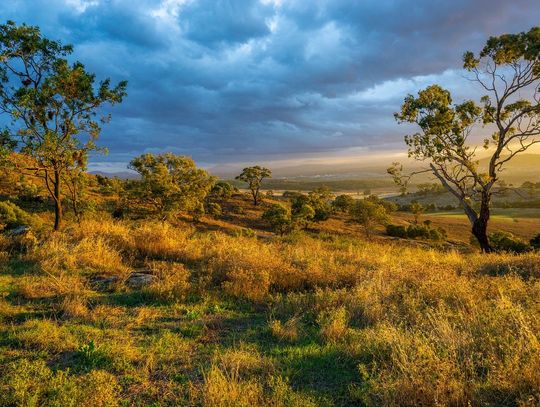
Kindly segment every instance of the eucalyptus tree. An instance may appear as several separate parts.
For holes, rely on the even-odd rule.
[[[122,81],[113,87],[108,78],[96,84],[95,75],[87,71],[81,62],[70,63],[67,59],[74,47],[44,37],[37,26],[17,25],[12,20],[0,26],[0,113],[10,116],[11,124],[1,135],[0,144],[4,151],[9,148],[30,156],[33,164],[17,168],[22,172],[41,178],[55,206],[55,230],[60,229],[63,212],[62,203],[63,197],[62,186],[69,172],[85,169],[89,152],[101,149],[95,144],[101,130],[101,124],[108,122],[110,116],[101,114],[103,105],[120,103],[126,94],[127,82]],[[3,154],[9,163],[10,154]]]
[[[405,175],[400,164],[395,162],[389,171],[400,186],[406,186],[411,176],[420,172],[431,172],[448,191],[458,199],[471,224],[471,231],[478,241],[483,252],[492,251],[487,233],[492,198],[501,173],[508,162],[540,141],[540,26],[529,31],[516,34],[507,34],[490,38],[478,54],[468,51],[463,56],[463,66],[471,75],[470,80],[478,84],[485,93],[478,103],[469,100],[454,105],[450,92],[435,84],[419,92],[418,96],[408,95],[405,99],[400,111],[394,115],[399,122],[413,123],[419,127],[419,131],[405,137],[409,156],[427,164],[423,170]],[[487,168],[480,167],[477,151],[482,147],[473,138],[478,127],[483,127],[485,132],[492,132],[483,142],[483,147],[489,156]]]
[[[168,153],[156,155],[147,153],[133,159],[128,167],[140,174],[141,179],[133,183],[132,196],[148,208],[152,214],[162,221],[173,217],[181,212],[185,212],[194,214],[203,212],[204,203],[205,199],[217,181],[203,169],[197,168],[192,158]]]
[[[252,195],[253,201],[255,206],[257,206],[259,202],[259,194],[262,182],[265,178],[271,177],[271,170],[267,168],[259,166],[254,166],[252,167],[248,167],[243,169],[242,173],[236,177],[236,179],[247,183]]]

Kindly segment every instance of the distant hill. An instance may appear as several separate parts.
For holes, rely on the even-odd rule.
[[[507,182],[519,185],[524,181],[540,181],[540,154],[523,154],[516,156],[506,164],[504,170],[499,177]],[[480,160],[480,167],[487,169],[489,162],[488,157]]]
[[[95,171],[89,171],[90,174],[96,175],[100,175],[112,178],[115,177],[122,179],[137,179],[140,177],[137,173],[126,171],[113,172]]]
[[[280,189],[303,190],[312,189],[325,184],[336,190],[349,190],[354,191],[366,188],[385,187],[391,184],[391,179],[386,171],[395,158],[380,158],[377,163],[360,158],[356,161],[351,161],[344,163],[314,163],[284,166],[272,168],[273,178],[264,182],[267,189]],[[525,154],[517,156],[507,163],[500,177],[509,183],[519,184],[527,180],[540,182],[540,154]],[[223,179],[233,179],[241,170],[238,166],[230,164],[211,167],[209,171]],[[114,172],[92,171],[91,174],[97,174],[125,179],[137,179],[137,173],[126,171]],[[403,162],[405,170],[412,171],[420,168],[417,162],[407,159],[399,160]],[[429,182],[433,176],[425,174],[414,179],[415,183]],[[489,159],[484,157],[480,161],[480,166],[487,170]]]

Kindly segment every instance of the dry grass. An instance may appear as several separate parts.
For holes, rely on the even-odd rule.
[[[55,361],[62,352],[74,352],[91,340],[97,343],[91,372],[106,371],[87,378],[104,386],[104,400],[118,400],[118,384],[111,379],[109,388],[103,383],[108,373],[122,378],[124,395],[145,393],[143,398],[130,400],[134,405],[148,402],[169,403],[183,393],[192,404],[214,406],[303,405],[323,403],[298,391],[303,388],[331,399],[339,388],[338,402],[372,405],[535,405],[540,403],[540,254],[530,253],[523,256],[467,254],[406,246],[395,243],[370,243],[347,237],[301,235],[272,240],[230,236],[220,232],[198,233],[191,229],[162,224],[87,221],[77,230],[54,236],[19,257],[34,264],[33,272],[14,277],[10,290],[40,312],[53,310],[59,320],[29,317],[3,329],[16,352],[44,354]],[[93,292],[85,282],[91,273],[121,275],[145,265],[159,280],[140,292],[129,290],[106,294]],[[28,402],[31,393],[39,394],[37,401],[49,401],[40,386],[26,377],[17,382],[21,392],[8,394],[11,400]],[[0,317],[10,321],[19,310],[10,300],[0,299]],[[352,369],[329,368],[321,355],[329,351],[336,363],[345,360]],[[23,368],[39,371],[49,385],[57,373],[34,364]],[[82,382],[71,377],[63,378],[84,393]],[[301,380],[315,369],[322,378]],[[210,305],[213,294],[225,307]],[[198,304],[190,304],[189,294],[200,297]],[[308,342],[318,351],[309,354],[304,342]],[[344,391],[338,375],[349,378]],[[243,321],[241,312],[258,319]],[[291,387],[282,375],[297,381]],[[0,360],[0,368],[10,364]],[[244,335],[239,342],[234,335]]]
[[[271,334],[276,338],[281,341],[288,342],[293,342],[297,341],[301,333],[301,322],[299,316],[293,316],[283,323],[279,320],[273,319],[269,321],[269,326]]]
[[[181,263],[175,263],[160,261],[153,261],[148,264],[149,268],[153,275],[156,275],[158,278],[157,282],[145,288],[144,291],[153,297],[165,301],[179,301],[184,300],[190,289],[190,281],[189,283],[190,274],[189,270]]]

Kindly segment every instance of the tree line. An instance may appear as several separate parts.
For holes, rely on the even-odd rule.
[[[535,27],[527,32],[490,37],[479,53],[466,52],[463,57],[463,67],[486,94],[478,102],[470,100],[455,104],[449,91],[436,84],[407,97],[395,117],[398,122],[416,125],[418,131],[405,137],[409,156],[425,164],[424,170],[407,174],[400,163],[395,163],[387,170],[399,187],[405,192],[412,176],[422,172],[430,173],[440,183],[439,187],[425,186],[425,191],[439,191],[443,188],[455,197],[470,221],[472,233],[485,253],[493,250],[487,234],[493,197],[501,183],[500,176],[508,162],[540,141],[540,27]],[[38,27],[8,23],[0,25],[0,113],[10,118],[10,124],[0,132],[0,159],[3,166],[42,180],[54,205],[54,230],[60,229],[64,212],[63,204],[66,197],[78,217],[88,158],[90,152],[105,152],[97,143],[102,126],[110,120],[110,114],[103,114],[105,107],[121,103],[127,94],[127,81],[112,84],[110,79],[97,80],[80,61],[69,62],[74,47],[44,37]],[[165,219],[180,211],[196,214],[220,210],[213,197],[229,189],[205,171],[197,167],[191,158],[167,153],[155,155],[144,154],[131,160],[129,167],[141,175],[141,179],[127,185],[126,199],[139,202],[158,218]],[[301,194],[293,199],[289,208],[276,204],[264,216],[282,230],[324,218],[329,200],[325,191],[316,190],[309,194]],[[369,230],[368,221],[382,222],[387,211],[380,202],[365,199],[356,201],[347,211]],[[271,176],[271,171],[263,166],[246,167],[237,178],[247,184],[255,206],[259,204],[262,180]],[[490,157],[487,169],[480,168],[475,133],[479,127],[492,134],[484,140],[482,147]],[[348,198],[342,197],[334,205],[343,206]]]

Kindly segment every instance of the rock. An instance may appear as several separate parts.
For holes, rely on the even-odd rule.
[[[143,273],[139,272],[135,272],[128,277],[126,281],[126,285],[132,288],[142,288],[149,285],[153,284],[157,279],[157,277],[151,274]]]
[[[111,290],[114,285],[118,283],[119,279],[117,276],[96,276],[91,278],[90,282],[93,287],[97,289],[104,290]]]

